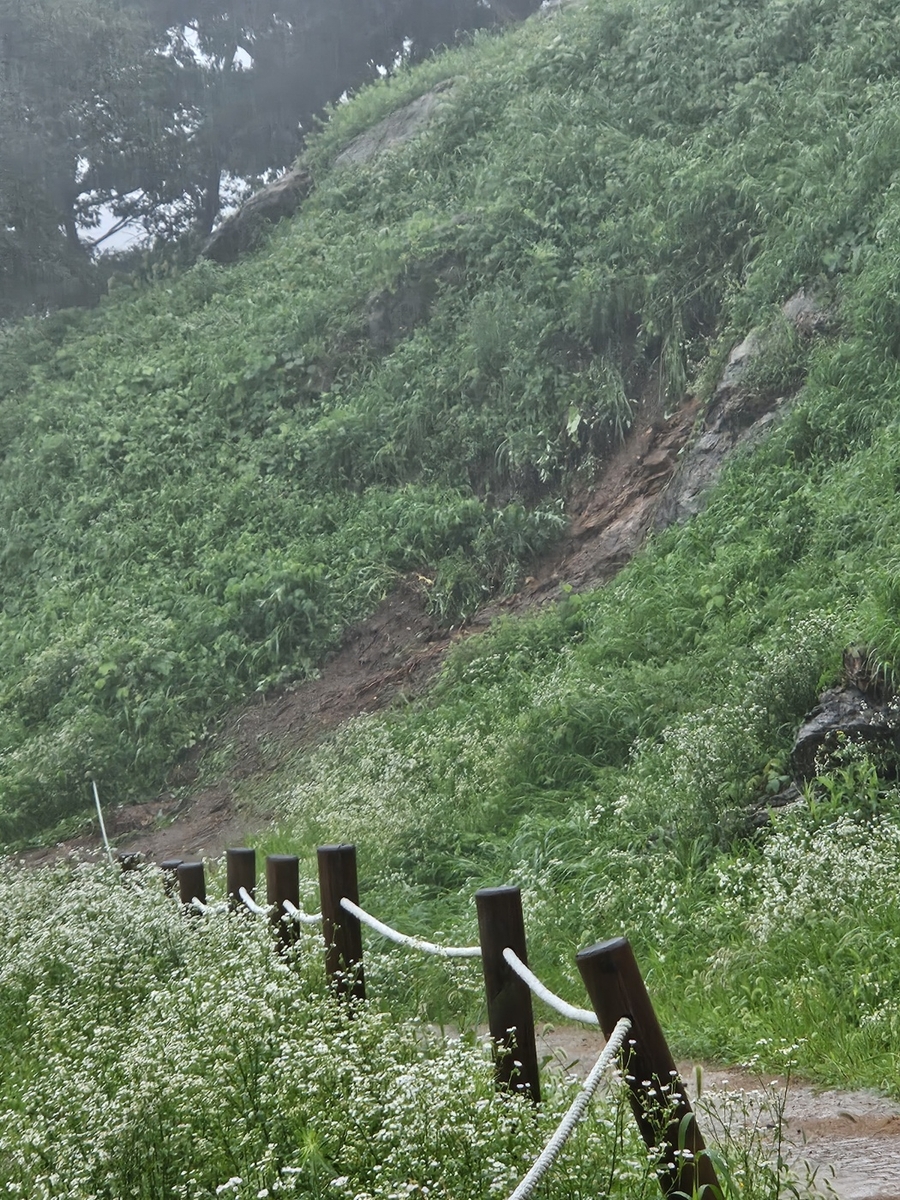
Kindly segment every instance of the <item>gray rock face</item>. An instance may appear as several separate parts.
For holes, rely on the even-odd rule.
[[[702,431],[683,455],[682,460],[658,506],[654,523],[657,529],[682,522],[702,511],[708,491],[717,480],[727,459],[741,447],[749,448],[765,436],[789,397],[762,394],[753,388],[750,371],[766,347],[766,338],[760,330],[752,330],[744,340],[732,349],[724,372],[711,400]],[[782,305],[782,314],[802,337],[811,337],[827,331],[834,322],[834,313],[802,289]]]
[[[210,236],[201,252],[201,256],[223,264],[235,261],[240,255],[252,249],[267,226],[293,214],[310,194],[313,184],[311,175],[306,168],[299,167],[286,172],[271,184],[257,192],[235,213],[224,221]]]
[[[881,757],[886,757],[896,770],[895,756],[900,752],[900,707],[896,700],[877,700],[851,684],[830,689],[822,694],[816,707],[809,713],[797,735],[791,756],[791,767],[797,782],[807,782],[819,773],[819,764],[838,748],[842,741],[868,745]]]
[[[450,96],[455,82],[451,79],[442,82],[429,92],[390,114],[371,128],[353,139],[334,160],[333,169],[338,169],[361,165],[392,148],[408,142],[424,129],[434,114]]]
[[[294,214],[313,189],[312,175],[305,167],[299,166],[287,172],[252,196],[238,211],[224,221],[210,236],[201,251],[201,256],[220,263],[231,263],[255,246],[266,227]],[[429,92],[399,109],[350,142],[336,158],[333,167],[337,169],[363,164],[380,154],[413,138],[422,130],[452,90],[453,80],[446,80]]]

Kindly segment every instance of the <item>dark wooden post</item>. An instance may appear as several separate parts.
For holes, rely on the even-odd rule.
[[[192,901],[195,898],[205,905],[206,901],[206,892],[204,867],[202,862],[182,862],[177,868],[180,900],[187,911],[197,911],[193,908]]]
[[[628,941],[618,937],[578,952],[576,960],[602,1029],[607,1039],[622,1016],[631,1018],[632,1026],[621,1054],[635,1120],[648,1147],[663,1146],[657,1174],[665,1196],[677,1193],[689,1197],[702,1194],[709,1200],[722,1194],[711,1159],[705,1151],[705,1144]]]
[[[168,859],[160,862],[160,869],[163,874],[163,883],[165,894],[169,897],[174,897],[178,884],[178,878],[177,871],[183,860],[179,859]]]
[[[119,851],[116,856],[123,875],[138,871],[142,864],[142,856],[140,852],[136,851]]]
[[[245,889],[252,899],[255,899],[256,871],[256,849],[246,848],[228,848],[226,852],[226,886],[231,908],[247,910],[239,894],[241,888]]]
[[[355,846],[345,844],[319,847],[317,852],[324,941],[326,948],[326,971],[337,993],[357,999],[365,999],[361,926],[359,920],[341,907],[340,901],[345,898],[358,905],[359,901]]]
[[[497,1054],[495,1068],[497,1085],[527,1092],[534,1103],[540,1103],[540,1087],[532,1003],[530,989],[513,971],[503,957],[503,949],[510,948],[526,966],[527,955],[520,889],[516,887],[484,888],[475,893],[491,1039],[506,1051]]]
[[[287,948],[296,940],[298,932],[297,923],[290,919],[283,905],[285,899],[297,907],[299,906],[299,860],[297,856],[283,855],[269,855],[266,860],[267,901],[272,910],[271,917],[272,924],[282,948]]]

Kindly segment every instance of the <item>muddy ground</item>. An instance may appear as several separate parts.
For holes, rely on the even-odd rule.
[[[700,1069],[701,1098],[697,1100],[697,1072],[695,1063],[679,1062],[678,1069],[708,1142],[727,1130],[752,1128],[773,1158],[777,1153],[777,1139],[780,1131],[785,1155],[796,1181],[804,1187],[812,1178],[822,1195],[834,1194],[842,1200],[900,1200],[900,1105],[870,1091],[844,1091],[818,1088],[806,1081],[750,1072],[744,1069],[702,1065]],[[561,1068],[585,1076],[604,1046],[598,1031],[550,1026],[538,1030],[538,1058],[551,1057]]]

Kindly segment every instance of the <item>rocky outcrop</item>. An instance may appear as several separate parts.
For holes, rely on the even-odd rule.
[[[885,774],[894,775],[900,758],[900,706],[895,700],[877,702],[854,686],[845,685],[830,689],[822,694],[817,705],[807,716],[797,736],[791,755],[792,772],[799,783],[808,782],[828,768],[828,761],[842,745],[849,743],[867,746],[878,761],[887,763]]]
[[[298,167],[285,173],[271,184],[254,193],[240,209],[221,223],[208,239],[201,252],[201,256],[222,264],[232,262],[255,246],[266,229],[284,218],[294,214],[313,189],[313,181],[310,172],[304,167]]]
[[[297,166],[254,194],[238,211],[226,218],[210,236],[201,251],[201,256],[223,264],[232,262],[253,248],[268,227],[296,213],[313,188],[312,176],[305,166]],[[351,141],[335,159],[333,170],[362,165],[382,153],[410,140],[423,130],[439,107],[446,101],[452,90],[454,80],[446,80],[435,86],[432,90],[400,108]]]
[[[830,759],[847,743],[865,746],[878,764],[880,773],[888,777],[895,777],[900,763],[900,699],[894,693],[890,675],[881,665],[871,650],[854,646],[845,651],[842,682],[821,694],[817,704],[806,717],[797,735],[791,754],[791,767],[795,781],[801,785],[828,769]]]
[[[749,448],[764,437],[791,395],[772,392],[758,386],[754,379],[754,370],[768,346],[766,332],[754,330],[731,351],[724,372],[711,400],[702,428],[689,448],[683,453],[678,467],[656,511],[654,525],[658,529],[687,520],[705,507],[707,493],[719,477],[726,461],[738,448]],[[781,308],[782,317],[801,339],[808,339],[828,331],[834,324],[834,312],[810,293],[801,290],[788,300]]]
[[[390,114],[368,130],[354,138],[334,160],[332,169],[340,169],[364,164],[379,155],[411,140],[423,130],[438,110],[450,98],[456,80],[448,79],[436,85],[432,90]]]

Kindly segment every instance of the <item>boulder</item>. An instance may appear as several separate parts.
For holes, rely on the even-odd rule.
[[[435,113],[449,97],[455,84],[455,80],[449,79],[439,83],[430,91],[395,111],[355,138],[340,152],[333,163],[333,169],[341,169],[361,165],[390,149],[408,142],[424,129]]]
[[[201,256],[223,264],[232,262],[254,247],[267,227],[295,213],[313,189],[312,175],[305,166],[297,166],[251,196],[249,200],[215,229],[201,250]],[[409,141],[421,131],[452,91],[454,80],[450,79],[437,84],[432,90],[400,108],[348,143],[334,161],[333,168],[338,169],[361,165],[387,150]]]
[[[887,775],[896,775],[900,749],[900,704],[896,698],[883,698],[876,694],[864,691],[853,683],[844,683],[823,693],[818,703],[806,717],[797,735],[791,754],[791,767],[795,780],[802,785],[820,773],[828,758],[846,742],[867,746],[879,763],[880,770]]]
[[[254,247],[267,227],[295,213],[313,188],[312,176],[305,167],[296,167],[255,193],[233,214],[225,219],[213,232],[201,250],[201,256],[220,263],[230,263]]]

